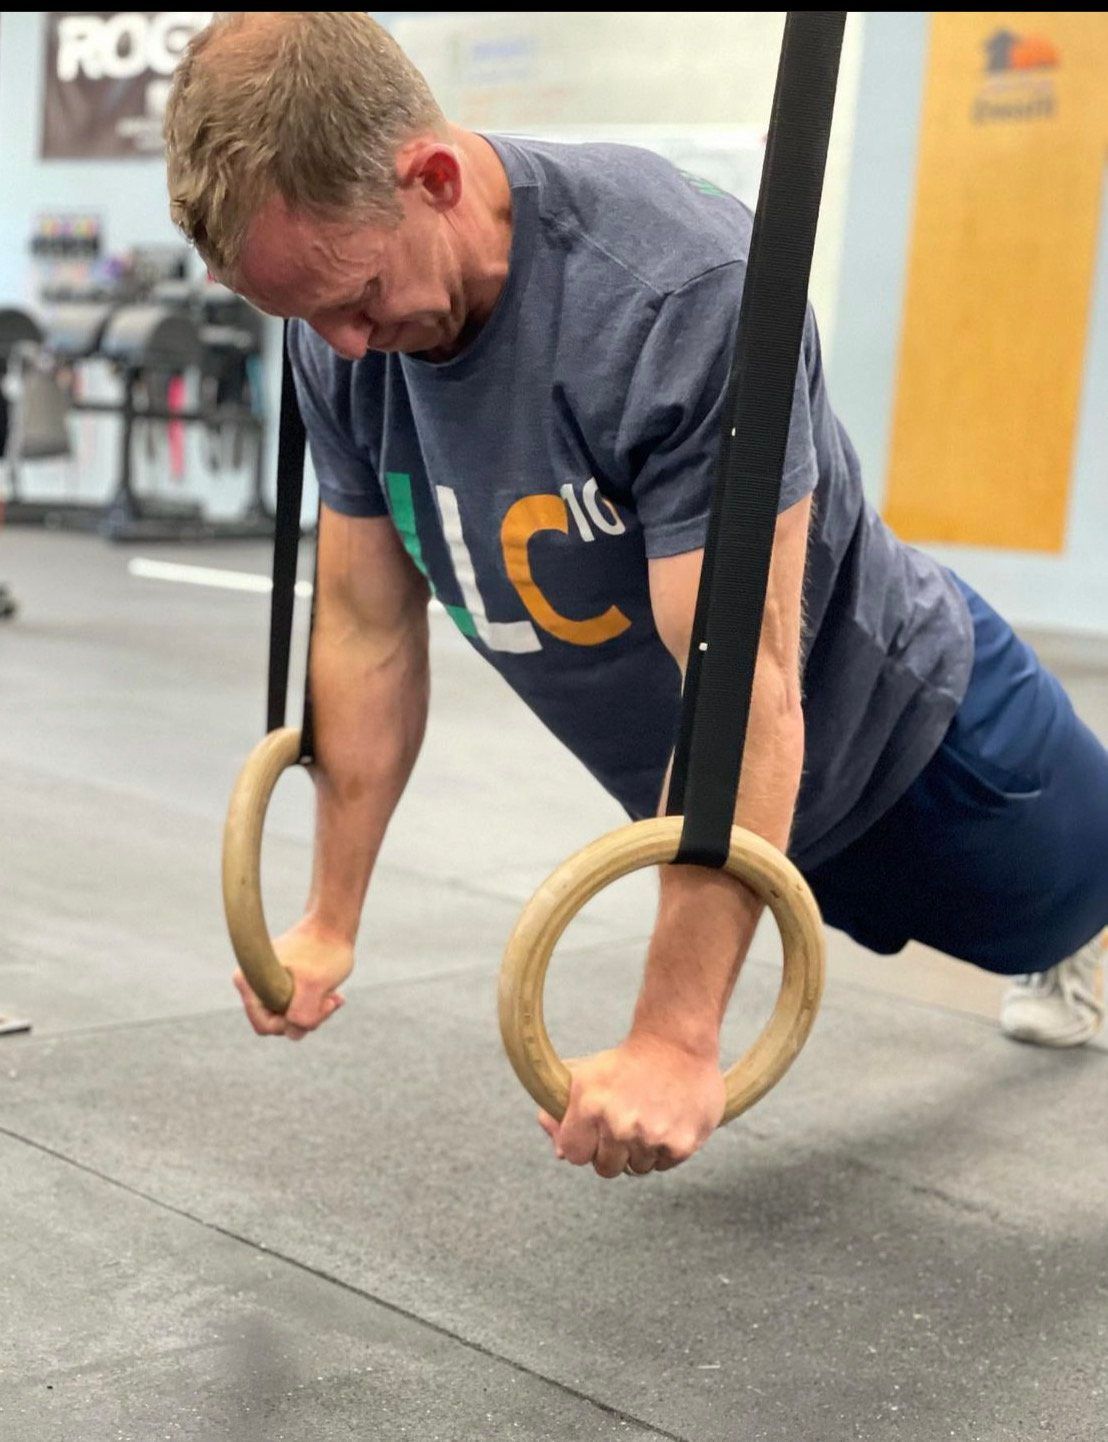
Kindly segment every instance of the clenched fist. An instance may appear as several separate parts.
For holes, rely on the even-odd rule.
[[[633,1035],[617,1047],[569,1064],[572,1076],[569,1104],[561,1124],[544,1111],[537,1120],[553,1142],[557,1157],[578,1166],[590,1164],[602,1178],[614,1178],[626,1171],[639,1175],[671,1169],[695,1153],[721,1122],[725,1104],[725,1082],[717,1058],[698,1055],[654,1035]]]
[[[296,1042],[317,1028],[346,1003],[338,989],[350,974],[354,961],[353,946],[349,941],[321,930],[305,919],[273,942],[277,958],[293,976],[294,992],[287,1012],[283,1015],[269,1011],[250,988],[241,971],[236,972],[233,979],[252,1027],[257,1034],[265,1036],[281,1035]]]

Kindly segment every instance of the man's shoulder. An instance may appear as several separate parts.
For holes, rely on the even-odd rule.
[[[528,172],[538,193],[539,217],[550,242],[583,268],[618,273],[661,297],[724,265],[746,260],[753,218],[744,203],[654,152],[634,145],[605,142],[566,143],[512,136],[489,137],[501,152],[510,151],[509,175],[513,180]]]

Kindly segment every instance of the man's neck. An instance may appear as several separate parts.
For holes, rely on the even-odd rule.
[[[507,280],[512,240],[511,189],[506,171],[496,151],[482,136],[451,125],[451,137],[464,156],[466,185],[468,193],[468,233],[465,238],[468,274],[465,282],[468,314],[466,332],[470,337],[491,315]]]

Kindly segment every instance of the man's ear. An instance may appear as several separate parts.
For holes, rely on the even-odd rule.
[[[397,176],[400,189],[419,190],[423,198],[436,209],[446,211],[454,208],[460,200],[462,191],[462,175],[460,162],[456,148],[432,137],[426,137],[407,142],[397,154]]]

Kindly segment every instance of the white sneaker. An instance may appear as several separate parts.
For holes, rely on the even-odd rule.
[[[1103,959],[1107,932],[1091,941],[1070,957],[1044,972],[1014,977],[1014,985],[1003,996],[999,1018],[1001,1030],[1012,1039],[1045,1046],[1066,1047],[1081,1045],[1097,1034],[1103,1022],[1105,1010],[1102,980]]]

